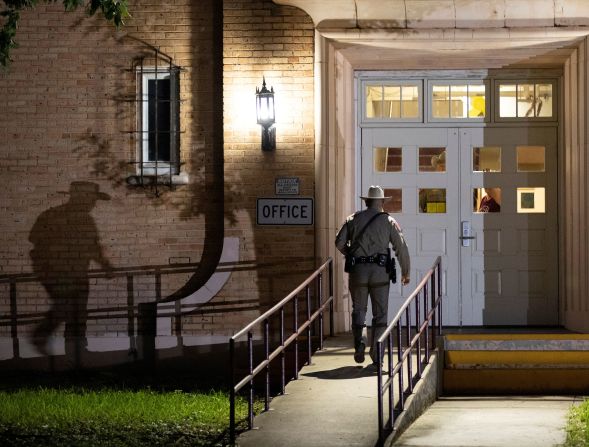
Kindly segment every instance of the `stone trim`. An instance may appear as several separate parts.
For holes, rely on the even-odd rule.
[[[583,0],[403,0],[272,0],[278,4],[294,6],[303,10],[311,16],[317,29],[333,28],[376,28],[380,29],[401,28],[417,29],[428,28],[491,28],[584,26],[589,25],[589,2]]]

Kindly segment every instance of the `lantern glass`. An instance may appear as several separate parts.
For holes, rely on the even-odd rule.
[[[273,124],[275,122],[274,109],[274,100],[273,95],[269,94],[259,94],[257,100],[257,123],[266,126]]]
[[[275,122],[274,105],[274,92],[272,87],[269,91],[266,86],[265,78],[264,77],[261,89],[256,88],[256,103],[257,123],[265,127],[269,127]]]

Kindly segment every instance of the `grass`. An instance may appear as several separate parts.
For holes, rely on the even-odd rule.
[[[229,400],[226,393],[217,391],[205,392],[158,392],[150,390],[91,390],[76,388],[55,389],[39,388],[10,391],[0,391],[0,446],[96,446],[106,447],[115,446],[222,446],[228,444],[228,428]],[[237,405],[237,420],[245,419],[247,404],[240,399]]]
[[[565,444],[566,447],[580,447],[589,446],[589,400],[585,400],[582,404],[573,406],[569,412],[568,417],[568,421],[566,430],[567,432],[567,436]]]

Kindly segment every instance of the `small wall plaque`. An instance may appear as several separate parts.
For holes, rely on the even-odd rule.
[[[281,177],[275,179],[275,195],[296,195],[300,194],[300,179],[297,177]]]

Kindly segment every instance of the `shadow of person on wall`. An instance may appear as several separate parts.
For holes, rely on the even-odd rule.
[[[29,239],[34,246],[30,253],[34,270],[49,295],[51,307],[40,324],[33,331],[33,342],[41,354],[48,355],[47,345],[50,337],[56,330],[61,322],[65,322],[65,351],[67,360],[77,367],[82,366],[81,358],[87,347],[86,333],[89,286],[88,272],[91,261],[95,261],[108,271],[113,267],[103,254],[95,221],[90,214],[98,200],[111,200],[109,195],[99,191],[99,185],[91,182],[75,181],[70,184],[69,199],[65,204],[48,209],[39,215],[30,232]]]

